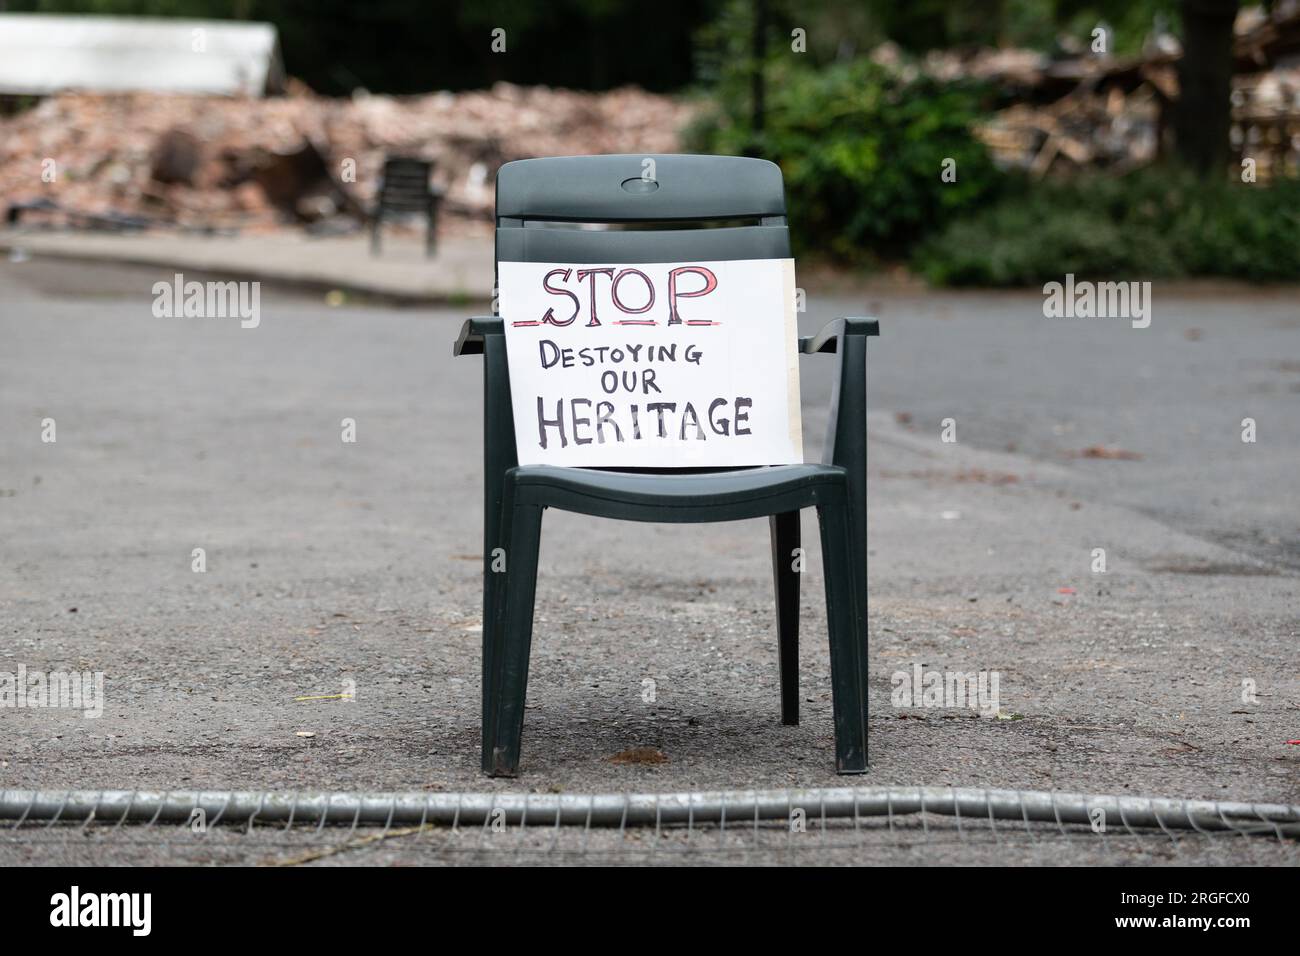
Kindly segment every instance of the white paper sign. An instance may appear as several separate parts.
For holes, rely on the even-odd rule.
[[[567,466],[684,467],[802,463],[793,259],[769,259],[624,265],[499,262],[500,312],[504,321],[519,463]]]

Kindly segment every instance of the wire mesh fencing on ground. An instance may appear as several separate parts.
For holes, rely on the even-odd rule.
[[[302,793],[175,791],[0,791],[0,864],[263,864],[272,865],[385,864],[611,864],[618,865],[821,864],[1046,865],[1201,864],[1300,865],[1300,806],[1030,791],[924,787],[862,787],[655,794],[440,793]]]

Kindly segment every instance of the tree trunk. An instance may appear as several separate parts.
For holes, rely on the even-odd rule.
[[[1228,162],[1231,98],[1233,27],[1240,0],[1181,0],[1184,52],[1178,67],[1180,88],[1179,100],[1173,112],[1177,157],[1202,176],[1222,176]]]
[[[754,133],[761,134],[764,128],[765,114],[765,72],[767,48],[768,9],[766,0],[755,0],[753,7],[753,29],[751,45],[752,66],[751,81],[752,116],[751,123]]]

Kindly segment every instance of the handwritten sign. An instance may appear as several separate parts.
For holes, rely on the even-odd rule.
[[[500,309],[505,328],[518,456],[521,464],[667,468],[802,463],[793,259],[642,264],[499,263]]]

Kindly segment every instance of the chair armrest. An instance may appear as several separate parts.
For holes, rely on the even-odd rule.
[[[848,484],[850,520],[852,524],[855,555],[856,573],[862,576],[857,585],[866,588],[866,496],[867,492],[866,379],[867,337],[879,334],[878,321],[869,318],[847,317],[834,320],[809,342],[806,352],[835,351],[839,356],[839,369],[834,381],[823,461],[845,469]]]
[[[814,336],[800,336],[799,341],[799,350],[801,354],[837,353],[837,344],[841,330],[847,335],[879,335],[879,320],[863,317],[841,317],[827,324]]]
[[[494,334],[504,334],[503,323],[501,317],[489,316],[467,318],[462,326],[453,348],[453,356],[484,354],[484,336]]]
[[[825,352],[834,353],[836,346],[836,340],[833,336],[823,340],[821,333],[817,336],[799,336],[798,341],[798,350],[800,354],[810,355]]]
[[[840,356],[840,367],[834,381],[829,422],[823,457],[823,462],[848,467],[851,482],[862,481],[861,493],[865,493],[866,367],[866,337],[880,334],[878,320],[864,317],[841,317],[827,324],[817,335],[808,340],[804,353],[835,352]]]
[[[874,319],[859,317],[844,317],[827,324],[816,336],[801,336],[798,340],[800,354],[835,353],[841,328],[848,335],[879,335],[879,322]],[[463,324],[454,347],[454,356],[483,354],[483,336],[489,334],[504,334],[503,324],[499,316],[470,317]]]

